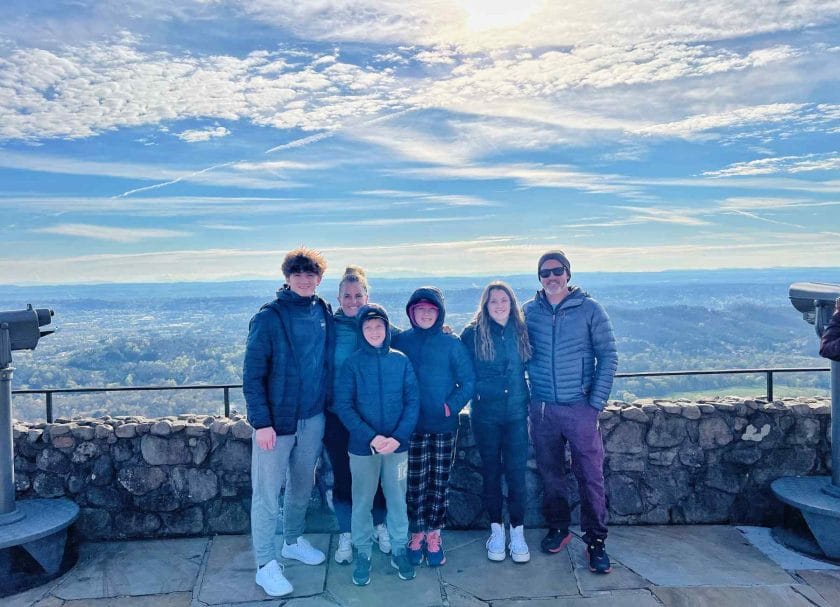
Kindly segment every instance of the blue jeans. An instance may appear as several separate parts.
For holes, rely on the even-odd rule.
[[[474,413],[472,419],[472,428],[482,461],[481,471],[483,479],[484,504],[491,521],[495,523],[503,523],[503,500],[501,479],[503,471],[508,489],[508,508],[511,526],[515,527],[524,524],[526,497],[526,469],[529,444],[527,418],[508,421],[500,421],[485,419]]]
[[[407,452],[386,454],[375,454],[363,456],[349,454],[350,468],[352,476],[352,514],[351,537],[353,545],[359,553],[370,557],[372,548],[373,520],[371,513],[374,497],[380,484],[384,493],[386,502],[386,523],[392,546],[392,554],[396,556],[405,552],[408,535],[408,520],[406,506],[406,499],[408,456]]]
[[[287,543],[295,543],[304,530],[306,513],[314,483],[314,470],[321,451],[321,443],[324,432],[324,414],[319,414],[308,419],[298,420],[296,434],[278,436],[273,450],[262,450],[252,438],[251,482],[252,486],[251,529],[252,539],[257,565],[260,567],[277,558],[275,551],[275,535],[279,510],[278,501],[282,486],[286,484],[283,509],[284,517],[284,538]]]

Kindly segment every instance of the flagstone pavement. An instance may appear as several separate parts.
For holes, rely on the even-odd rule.
[[[400,581],[386,556],[375,550],[370,585],[359,588],[351,583],[352,565],[337,565],[332,558],[337,542],[337,534],[308,534],[312,544],[329,553],[327,563],[311,567],[292,561],[285,563],[285,573],[294,586],[294,593],[281,599],[268,597],[254,582],[254,564],[247,535],[158,540],[92,543],[82,544],[77,565],[62,577],[43,586],[0,600],[3,607],[204,607],[208,606],[265,607],[281,605],[289,607],[363,606],[416,607],[448,606],[453,607],[646,607],[650,606],[689,607],[711,606],[786,607],[813,606],[840,607],[840,567],[800,556],[772,546],[767,529],[723,526],[652,526],[644,527],[611,527],[607,546],[615,567],[610,575],[595,575],[587,569],[583,544],[578,535],[560,554],[546,555],[538,551],[543,530],[535,529],[526,532],[532,555],[530,563],[492,562],[486,558],[484,531],[443,531],[447,562],[440,568],[419,567],[414,581]]]

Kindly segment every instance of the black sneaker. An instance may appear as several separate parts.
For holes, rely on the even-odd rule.
[[[601,574],[607,574],[611,572],[611,565],[610,560],[605,550],[605,544],[603,539],[595,539],[587,543],[586,551],[588,555],[590,571]]]
[[[572,535],[566,530],[562,530],[554,528],[550,528],[541,542],[541,549],[543,552],[551,554],[559,552],[571,541]]]
[[[370,583],[370,570],[371,566],[370,557],[364,554],[358,553],[356,556],[356,564],[352,576],[353,583],[358,586],[364,586]]]
[[[415,578],[416,574],[414,567],[405,553],[404,553],[391,557],[391,566],[398,570],[398,575],[401,580],[411,580]]]

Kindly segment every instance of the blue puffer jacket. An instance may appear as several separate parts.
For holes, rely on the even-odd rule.
[[[614,334],[610,321],[603,307],[577,287],[572,287],[570,293],[555,309],[547,300],[542,290],[537,293],[535,298],[523,305],[530,341],[533,348],[533,357],[528,364],[532,398],[541,401],[565,404],[585,402],[598,409],[603,409],[609,396],[618,362]]]
[[[348,452],[357,455],[371,455],[370,442],[377,434],[394,438],[401,443],[396,453],[407,450],[411,433],[415,428],[419,411],[419,398],[417,381],[411,363],[403,353],[390,349],[391,331],[387,329],[385,341],[381,347],[375,349],[362,337],[359,323],[358,332],[362,346],[349,356],[342,366],[335,396],[334,409],[349,433]],[[387,323],[387,315],[379,305],[372,304],[362,307],[356,316],[361,320],[368,318],[382,318]]]
[[[328,304],[316,295],[305,299],[285,288],[278,291],[277,299],[263,306],[250,321],[243,368],[243,392],[246,401],[248,422],[256,429],[273,427],[278,435],[287,435],[296,433],[298,419],[309,418],[323,411],[325,403],[331,396],[334,335],[333,314]],[[325,338],[322,367],[316,377],[301,377],[299,358],[292,332],[292,319],[296,313],[311,309],[320,305],[321,316],[324,320]],[[320,389],[315,399],[306,410],[299,409],[306,393],[311,395],[312,389]],[[300,308],[297,312],[292,307]]]
[[[411,361],[420,386],[420,414],[415,432],[421,433],[434,433],[455,432],[458,427],[458,414],[474,394],[475,386],[475,375],[471,359],[466,349],[457,336],[441,332],[445,316],[444,299],[441,291],[433,287],[421,287],[413,293],[405,308],[413,328],[394,336],[393,347],[405,353]],[[410,316],[409,309],[423,299],[435,304],[440,312],[435,323],[430,329],[422,329],[416,326]]]
[[[334,314],[335,328],[334,368],[334,377],[333,394],[337,393],[337,389],[342,365],[349,355],[359,349],[364,342],[364,340],[359,331],[357,320],[358,316],[351,317],[346,315],[341,308]],[[400,332],[399,328],[389,325],[392,337]],[[327,407],[332,410],[332,404]]]
[[[475,394],[472,400],[472,414],[475,419],[498,422],[507,422],[527,418],[527,406],[529,399],[529,393],[525,378],[525,366],[519,353],[514,323],[510,321],[503,327],[494,321],[490,321],[490,333],[494,346],[494,358],[490,360],[479,359],[476,341],[477,325],[472,323],[465,328],[460,338],[470,354],[474,364],[476,376],[476,385]]]

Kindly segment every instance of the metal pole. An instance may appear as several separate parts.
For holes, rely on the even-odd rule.
[[[45,393],[46,399],[46,420],[48,423],[52,423],[54,418],[53,417],[53,396],[52,392],[48,391]]]
[[[840,491],[840,362],[833,361],[830,363],[831,371],[831,397],[832,401],[831,414],[831,428],[832,450],[831,454],[832,470],[832,484],[834,488]]]
[[[14,368],[9,365],[0,367],[0,519],[15,512],[15,493],[11,410],[11,382]]]
[[[773,371],[766,371],[766,386],[767,402],[769,403],[773,402],[774,398],[773,381]]]
[[[224,387],[224,417],[230,417],[230,391],[229,387]]]

